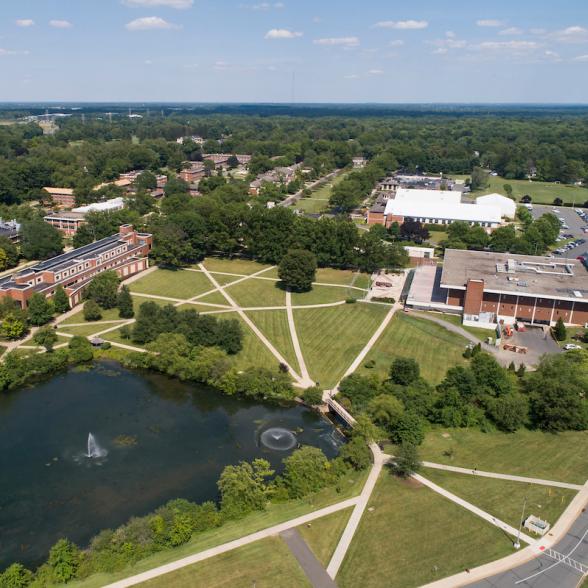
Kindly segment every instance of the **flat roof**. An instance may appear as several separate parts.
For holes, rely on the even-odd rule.
[[[442,287],[465,289],[468,279],[484,280],[484,291],[496,293],[514,294],[523,296],[544,297],[588,302],[588,272],[579,260],[548,257],[519,255],[504,253],[447,249],[445,252],[441,282]]]
[[[501,220],[501,211],[499,206],[464,203],[446,200],[435,201],[434,198],[417,198],[413,200],[407,198],[388,200],[385,210],[385,216],[392,215],[405,217],[448,220],[500,224]],[[435,195],[437,192],[431,190],[431,194]]]

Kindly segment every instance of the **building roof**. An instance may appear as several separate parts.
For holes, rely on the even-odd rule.
[[[405,217],[450,220],[499,224],[501,220],[501,211],[499,207],[495,206],[464,203],[460,201],[461,196],[459,192],[422,190],[411,190],[399,189],[395,198],[387,202],[384,215],[392,215]]]
[[[489,292],[563,299],[588,303],[588,272],[581,262],[575,259],[552,258],[541,256],[529,256],[490,252],[447,249],[445,253],[441,281],[442,286],[448,288],[464,289],[469,279],[484,281],[484,291]]]
[[[512,199],[497,193],[491,193],[491,194],[480,196],[476,198],[476,204],[493,205],[500,207],[503,216],[514,218],[516,211],[516,203]]]
[[[74,191],[74,190],[69,188],[47,187],[42,188],[47,192],[52,195],[73,195]]]
[[[72,212],[85,213],[91,212],[102,211],[116,210],[124,208],[124,199],[121,197],[117,197],[112,199],[101,202],[97,202],[93,203],[83,206],[77,207],[72,209]]]

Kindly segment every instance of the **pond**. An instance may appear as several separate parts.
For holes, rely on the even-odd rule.
[[[116,527],[135,515],[146,514],[170,499],[182,497],[197,502],[219,498],[216,483],[224,465],[263,456],[276,466],[300,444],[319,446],[330,458],[336,455],[341,440],[333,426],[314,412],[297,405],[279,406],[230,397],[206,386],[180,382],[158,374],[130,371],[113,362],[101,362],[84,371],[72,370],[29,388],[0,396],[0,569],[16,560],[33,567],[45,560],[49,547],[62,537],[68,537],[83,547],[100,529]]]

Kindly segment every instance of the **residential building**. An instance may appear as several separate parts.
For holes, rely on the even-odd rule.
[[[462,315],[464,324],[493,330],[501,320],[509,325],[518,322],[540,325],[554,325],[560,317],[566,325],[584,326],[588,324],[588,272],[579,260],[566,260],[541,256],[530,256],[491,252],[446,249],[442,268],[419,267],[416,271],[406,301],[408,306],[454,312]]]
[[[20,233],[21,225],[15,220],[4,221],[4,220],[0,218],[0,236],[7,238],[14,243],[17,243],[20,239]]]
[[[10,297],[25,308],[34,292],[38,292],[50,298],[58,285],[63,286],[69,298],[72,307],[81,302],[83,291],[97,274],[107,270],[115,270],[122,279],[147,269],[148,265],[148,254],[152,245],[152,235],[135,231],[132,225],[122,225],[116,234],[42,262],[0,279],[0,297]]]
[[[70,211],[64,211],[47,214],[44,218],[45,222],[50,224],[60,231],[66,236],[70,237],[74,235],[85,221],[86,215],[90,212],[100,212],[120,210],[125,206],[123,197],[119,197],[102,202],[93,203],[88,205],[75,208]]]
[[[394,222],[401,224],[407,220],[416,221],[426,224],[437,224],[446,225],[458,221],[466,222],[472,225],[477,224],[489,230],[498,227],[501,223],[501,210],[499,206],[487,204],[461,203],[461,193],[456,191],[415,189],[397,188],[394,198],[387,200],[383,213],[379,213],[379,209],[368,215],[368,224],[384,224],[387,228]]]
[[[353,168],[362,168],[366,166],[367,162],[367,160],[363,157],[353,157],[352,162]]]
[[[197,135],[193,135],[191,136],[181,137],[175,140],[178,144],[182,144],[186,141],[191,141],[199,145],[203,145],[205,143],[205,139],[202,137]]]
[[[277,184],[283,184],[285,185],[292,181],[295,177],[296,173],[301,166],[301,164],[295,164],[295,165],[284,167],[278,167],[265,173],[260,175],[250,183],[249,193],[252,195],[258,195],[264,183]]]
[[[51,198],[54,205],[65,208],[72,208],[75,204],[75,198],[73,189],[69,188],[49,187],[44,187],[43,190],[50,195]]]
[[[180,179],[185,180],[188,184],[192,184],[198,182],[201,178],[205,177],[206,172],[206,168],[202,162],[191,162],[189,166],[181,170],[179,174]]]

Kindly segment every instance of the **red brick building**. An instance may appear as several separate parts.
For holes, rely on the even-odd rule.
[[[502,253],[457,250],[445,250],[444,262],[438,290],[445,293],[445,302],[448,307],[462,309],[464,324],[486,326],[502,320],[508,323],[519,321],[533,324],[554,325],[560,316],[566,325],[588,325],[588,271],[578,260],[536,256],[527,256]]]
[[[104,270],[115,270],[123,279],[148,268],[148,255],[152,245],[152,235],[135,231],[132,225],[121,225],[119,233],[55,257],[0,279],[0,297],[10,297],[25,308],[34,292],[38,292],[50,298],[58,285],[63,286],[69,297],[71,307],[81,302],[83,291],[95,276]]]
[[[70,208],[74,207],[76,203],[73,189],[68,188],[48,187],[44,187],[43,190],[50,196],[52,201],[54,205],[64,208]]]

